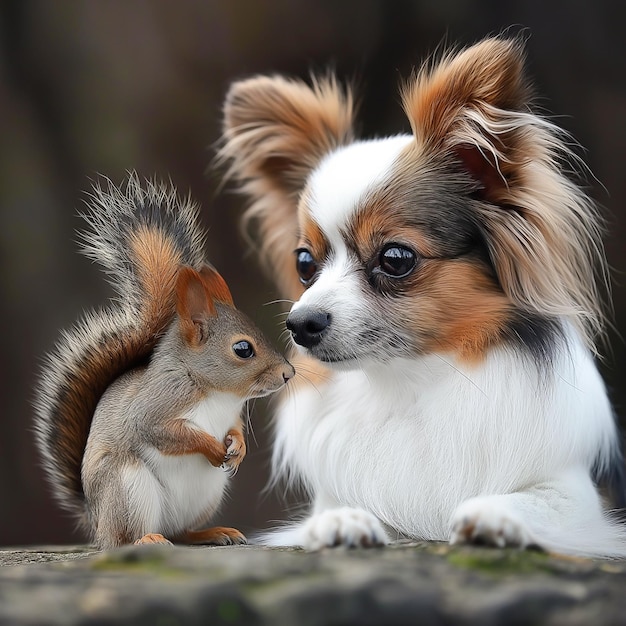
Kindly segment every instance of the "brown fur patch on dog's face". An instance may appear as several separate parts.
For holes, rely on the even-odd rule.
[[[400,333],[416,353],[454,352],[464,360],[479,361],[487,350],[501,340],[512,307],[500,286],[490,263],[479,225],[475,221],[471,196],[474,184],[452,159],[427,159],[416,145],[410,145],[400,156],[394,169],[383,184],[370,192],[350,221],[345,233],[346,244],[355,253],[363,266],[369,287],[377,303],[377,315],[384,316]],[[393,243],[407,248],[416,254],[416,265],[409,276],[398,278],[377,274],[372,270],[380,263],[380,253]]]
[[[299,224],[300,236],[298,242],[298,249],[305,249],[309,251],[314,259],[321,260],[326,259],[331,250],[330,245],[325,235],[320,227],[312,217],[306,207],[306,203],[303,203],[299,215]]]
[[[421,353],[442,352],[454,352],[462,361],[479,362],[484,357],[487,350],[502,341],[504,329],[508,320],[511,307],[503,293],[486,274],[480,264],[467,260],[426,260],[417,271],[417,276],[412,292],[401,302],[397,313],[409,328],[414,328],[421,338],[420,349]]]

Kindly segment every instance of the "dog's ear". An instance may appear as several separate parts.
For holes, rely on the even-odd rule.
[[[423,68],[403,90],[403,105],[412,127],[418,151],[446,167],[458,168],[474,179],[473,206],[501,286],[517,308],[549,317],[566,316],[577,326],[592,348],[591,337],[603,328],[602,300],[597,287],[595,271],[605,280],[605,261],[600,240],[597,210],[589,198],[564,174],[563,165],[576,169],[577,160],[568,146],[566,133],[530,110],[530,91],[524,76],[524,50],[520,39],[489,38],[458,53],[448,53],[439,61]]]
[[[260,76],[233,83],[225,99],[223,128],[225,143],[222,154],[232,162],[231,173],[241,181],[263,177],[286,193],[299,193],[308,175],[326,153],[351,141],[353,129],[353,102],[350,90],[343,91],[334,77],[314,79],[311,86],[299,81],[279,77]]]
[[[254,224],[257,230],[262,258],[269,264],[272,276],[277,279],[285,294],[297,298],[303,289],[296,276],[293,254],[298,235],[297,214],[297,201],[308,176],[324,156],[337,147],[352,142],[354,107],[350,89],[342,89],[334,77],[313,79],[311,86],[299,81],[277,77],[258,76],[234,83],[227,94],[224,106],[223,139],[218,159],[230,165],[225,177],[237,180],[242,191],[250,197],[252,204],[244,216],[244,226]]]
[[[490,38],[458,53],[449,52],[437,63],[424,67],[403,89],[403,105],[418,143],[427,151],[454,153],[480,185],[482,194],[489,199],[497,200],[500,193],[508,184],[507,177],[512,169],[519,143],[514,128],[505,126],[503,112],[522,112],[528,105],[531,94],[523,73],[524,58],[522,43],[517,40]]]

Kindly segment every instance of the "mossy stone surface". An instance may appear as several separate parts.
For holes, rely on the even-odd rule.
[[[100,553],[87,546],[0,551],[0,624],[156,624],[166,626],[189,624],[267,626],[364,625],[536,624],[577,626],[626,624],[626,562],[566,558],[533,551],[524,552],[475,547],[453,547],[437,543],[404,543],[365,551],[337,549],[313,553],[288,549],[271,549],[258,546],[223,547],[135,546]]]

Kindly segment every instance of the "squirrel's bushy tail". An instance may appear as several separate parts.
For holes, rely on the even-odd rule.
[[[205,262],[203,232],[198,223],[197,208],[189,199],[180,202],[173,187],[148,181],[142,186],[136,174],[131,174],[124,187],[117,188],[107,179],[105,185],[95,184],[84,216],[89,228],[81,234],[84,254],[102,264],[119,297],[108,308],[87,314],[71,329],[63,333],[54,350],[47,356],[36,393],[35,401],[37,442],[54,494],[64,508],[83,518],[85,509],[81,477],[82,460],[93,415],[98,402],[106,389],[115,379],[147,358],[174,315],[176,274],[182,264],[199,269]]]

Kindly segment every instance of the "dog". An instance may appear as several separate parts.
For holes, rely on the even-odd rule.
[[[464,49],[447,51],[424,65],[401,89],[401,100],[412,133],[365,140],[355,138],[355,109],[353,93],[330,74],[307,83],[278,76],[257,76],[232,83],[225,100],[223,141],[219,157],[229,165],[227,175],[251,201],[243,221],[255,225],[261,255],[284,296],[294,301],[285,322],[298,352],[299,386],[283,399],[275,417],[274,475],[304,488],[312,503],[308,515],[270,535],[272,545],[297,545],[313,550],[331,546],[373,546],[400,538],[525,547],[596,557],[626,557],[626,532],[618,517],[607,511],[599,484],[611,487],[616,507],[625,506],[623,466],[616,420],[594,357],[606,323],[608,273],[601,240],[602,226],[597,207],[568,173],[577,162],[566,133],[531,109],[532,95],[524,68],[524,44],[519,38],[490,37]]]

